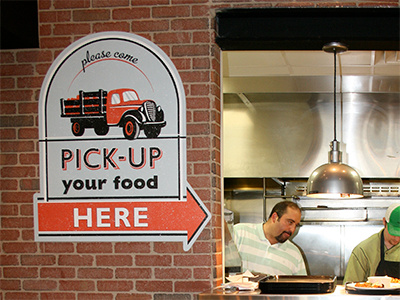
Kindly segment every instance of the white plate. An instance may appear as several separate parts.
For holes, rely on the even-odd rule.
[[[397,283],[392,283],[390,284],[390,288],[384,288],[366,287],[356,286],[356,282],[353,282],[346,285],[347,286],[353,288],[354,288],[357,290],[372,290],[387,291],[391,291],[395,290],[400,289],[400,285]],[[392,286],[395,284],[397,286]],[[363,283],[365,282],[361,282],[359,283]]]
[[[400,291],[400,285],[398,284],[391,284],[390,288],[385,288],[365,287],[357,287],[355,282],[350,283],[346,284],[346,289],[360,292],[369,293],[373,294],[374,293],[385,294],[389,294],[392,292],[396,292],[396,293]],[[365,282],[361,282],[359,283],[363,283]],[[396,286],[393,286],[391,285],[395,285]]]

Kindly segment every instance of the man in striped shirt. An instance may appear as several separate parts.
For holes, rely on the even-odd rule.
[[[241,223],[234,225],[234,240],[242,260],[242,270],[274,275],[307,275],[306,269],[302,254],[297,247],[288,239],[293,234],[301,219],[301,211],[297,204],[291,201],[282,201],[275,205],[271,212],[267,222],[257,224]]]

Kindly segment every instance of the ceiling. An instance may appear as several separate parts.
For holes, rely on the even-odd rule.
[[[328,92],[333,90],[332,81],[334,55],[320,51],[223,51],[223,93],[279,92]],[[343,92],[400,92],[400,51],[349,51],[337,55],[337,75],[343,74]]]

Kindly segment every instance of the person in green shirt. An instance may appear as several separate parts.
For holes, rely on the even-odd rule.
[[[382,276],[386,275],[391,277],[400,278],[400,203],[393,203],[387,210],[383,222],[384,228],[379,232],[371,236],[357,245],[353,250],[348,262],[343,282],[360,282],[367,281],[369,276]]]

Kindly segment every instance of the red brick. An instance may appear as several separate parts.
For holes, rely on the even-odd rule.
[[[172,55],[177,57],[182,56],[207,56],[210,54],[208,45],[196,45],[188,44],[190,45],[185,45],[173,46],[172,49]],[[192,72],[194,71],[189,71]]]
[[[76,0],[72,1],[58,0],[54,0],[53,2],[54,8],[59,9],[68,9],[79,8],[77,9],[85,8],[89,8],[90,6],[90,0]],[[88,10],[83,10],[86,11]]]
[[[1,171],[1,177],[6,178],[12,178],[19,177],[17,178],[26,177],[35,177],[36,175],[36,168],[34,167],[27,167],[13,166],[11,167],[3,167],[3,169]]]
[[[133,283],[132,281],[112,280],[113,281],[107,280],[109,281],[98,281],[97,284],[97,289],[100,291],[120,291],[118,292],[125,291],[129,291],[133,289]]]
[[[0,105],[0,114],[5,115],[16,114],[16,106],[15,104],[3,103],[1,104]]]
[[[37,300],[42,299],[44,298],[39,298],[39,293],[33,292],[7,292],[4,299],[9,300],[22,300],[20,299],[27,300]]]
[[[58,35],[62,35],[81,34],[89,34],[90,32],[90,24],[74,23],[69,23],[65,24],[54,24],[53,34]]]
[[[33,216],[33,206],[29,204],[24,204],[26,205],[21,205],[20,208],[20,212],[21,210],[20,214],[24,216]]]
[[[18,103],[18,113],[21,114],[31,114],[33,113],[37,114],[38,110],[38,104],[35,102],[31,102],[29,103],[26,102],[22,103]],[[37,132],[37,129],[30,129],[32,130],[36,130]],[[37,136],[38,136],[36,132],[35,134]]]
[[[27,230],[22,230],[22,240],[25,241],[33,241],[34,239],[34,231],[33,229],[29,230],[29,229]]]
[[[13,127],[13,129],[6,128],[8,129],[0,129],[0,139],[4,141],[3,142],[4,144],[5,140],[11,139],[11,140],[16,138],[16,131]],[[11,165],[16,163],[17,161],[17,157],[15,154],[13,158],[12,157],[10,154],[0,154],[0,163],[3,165]]]
[[[44,36],[48,36],[52,35],[52,25],[50,24],[41,24],[39,27],[39,36],[43,37]]]
[[[203,150],[191,150],[187,151],[187,157],[188,161],[192,161],[201,162],[199,161],[205,162],[209,162],[211,157],[211,154],[209,149],[205,149]]]
[[[182,243],[175,242],[155,242],[154,245],[154,251],[157,253],[187,253],[183,250],[182,246]]]
[[[118,243],[118,241],[115,245],[115,253],[148,253],[151,251],[150,247],[150,243],[146,242],[124,242]]]
[[[174,258],[174,265],[177,266],[210,266],[211,264],[211,255],[175,255]]]
[[[7,77],[9,78],[4,78],[0,77],[0,85],[2,88],[3,89],[11,89],[15,88],[15,79],[11,78]]]
[[[192,5],[192,16],[209,16],[210,12],[210,6],[208,5]]]
[[[139,294],[140,293],[130,294],[124,294],[118,293],[115,299],[116,300],[152,300],[153,298],[153,296],[147,293]],[[168,299],[162,298],[159,299],[167,300]],[[180,300],[178,299],[173,299],[176,300]]]
[[[150,8],[143,7],[137,8],[139,7],[133,7],[135,8],[130,8],[114,9],[112,15],[113,19],[116,20],[126,20],[139,19],[150,18]]]
[[[192,277],[192,270],[188,268],[155,268],[154,273],[155,271],[155,278],[160,279],[187,279]]]
[[[31,217],[3,217],[1,220],[1,227],[4,228],[32,228],[34,224],[33,222],[33,218]]]
[[[30,90],[3,90],[1,91],[0,92],[0,100],[1,102],[10,101],[10,102],[23,101],[32,100],[33,94],[34,93]],[[3,89],[5,88],[3,87],[2,87]]]
[[[20,290],[21,286],[20,284],[20,280],[10,280],[0,279],[0,291],[13,290]]]
[[[60,255],[58,260],[58,264],[60,265],[79,266],[92,266],[94,261],[94,260],[93,256],[89,255]]]
[[[194,164],[194,174],[210,174],[211,170],[211,168],[209,164],[207,163],[203,163],[199,164]]]
[[[210,281],[203,281],[197,280],[195,281],[176,281],[174,284],[174,290],[177,292],[193,292],[193,293],[205,291],[209,290],[212,288],[211,283]]]
[[[33,197],[34,193],[32,192],[2,192],[2,202],[5,203],[32,203],[33,201]]]
[[[40,11],[39,14],[39,20],[40,24],[47,23],[66,22],[67,22],[71,21],[71,17],[72,15],[71,11]]]
[[[71,37],[56,37],[58,38],[50,37],[41,37],[40,40],[41,48],[58,48],[63,49],[70,45],[72,41]],[[64,2],[68,2],[70,1],[66,1]]]
[[[41,248],[43,252],[48,253],[70,253],[75,251],[74,243],[68,242],[53,242],[55,243],[50,242],[46,242],[41,244]]]
[[[93,7],[113,7],[124,6],[128,6],[130,1],[128,0],[115,0],[111,1],[107,0],[93,0]]]
[[[52,280],[45,280],[41,279],[39,280],[24,280],[23,283],[23,288],[26,290],[45,290],[43,291],[50,290],[56,290],[57,286],[57,282]]]
[[[172,260],[171,256],[167,255],[136,255],[135,258],[135,265],[138,266],[171,266]]]
[[[165,5],[170,4],[170,0],[136,0],[132,2],[132,5],[139,6],[149,5],[152,6],[161,5]]]
[[[84,280],[67,280],[69,281],[64,280],[60,280],[59,283],[59,290],[66,291],[94,291],[95,289],[95,285],[94,281]]]
[[[53,60],[53,56],[51,51],[47,50],[21,50],[23,51],[18,51],[16,54],[16,58],[17,62],[22,63],[31,63],[46,62],[50,62]]]
[[[11,265],[18,265],[19,263],[19,256],[15,255],[5,255],[1,254],[0,257],[0,266]]]
[[[110,243],[98,243],[100,242],[94,243],[87,243],[83,242],[85,243],[78,243],[77,246],[77,252],[80,253],[112,253],[112,244]]]
[[[212,251],[211,243],[207,242],[202,242],[198,241],[192,246],[193,253],[211,253]]]
[[[8,230],[0,229],[0,240],[3,241],[15,241],[19,239],[20,234],[19,230]]]
[[[207,71],[181,71],[180,74],[181,77],[184,82],[188,83],[197,82],[201,82],[206,83],[204,82],[209,82],[210,78],[209,74],[211,74]]]
[[[99,293],[78,293],[78,300],[113,300],[114,298],[113,294]],[[106,0],[106,2],[109,2],[109,0]],[[136,298],[132,298],[134,299],[136,300]]]
[[[178,70],[187,70],[191,68],[191,59],[187,58],[173,58],[172,61],[175,66],[177,69]]]
[[[209,29],[209,20],[205,18],[192,18],[190,19],[175,19],[171,21],[171,26],[172,30],[194,30]]]
[[[208,137],[192,137],[192,147],[195,149],[205,148],[208,149],[210,148],[210,143],[211,145],[210,138]]]
[[[96,258],[96,265],[99,266],[132,266],[132,262],[133,260],[131,255],[97,255]]]
[[[19,157],[20,159],[20,163],[24,165],[29,165],[33,164],[38,165],[39,163],[39,154],[37,153],[25,153],[27,154],[21,153]],[[38,131],[36,130],[35,130],[36,132]]]
[[[158,44],[176,44],[189,43],[191,38],[190,34],[186,32],[179,32],[175,33],[168,32],[164,33],[159,33],[154,35],[154,42]]]
[[[56,263],[56,259],[55,255],[22,255],[21,258],[21,264],[24,265],[37,265],[42,266],[49,265],[53,265]]]
[[[206,122],[210,120],[210,118],[209,111],[194,111],[193,114],[193,121],[196,122]]]
[[[209,135],[210,133],[210,128],[208,124],[187,124],[187,131],[188,135]],[[197,155],[196,153],[193,154]]]
[[[138,279],[151,278],[152,274],[152,272],[151,268],[117,268],[115,271],[115,277],[119,279],[121,278],[128,279]]]
[[[195,268],[193,271],[194,278],[197,279],[209,279],[213,278],[213,274],[211,269],[209,268]],[[221,275],[222,277],[222,274]]]
[[[40,184],[39,179],[21,179],[20,182],[20,189],[23,190],[31,190],[38,191],[40,188]]]
[[[132,21],[132,30],[136,32],[143,32],[164,31],[168,31],[169,29],[169,25],[168,21],[162,20],[153,21],[153,20],[148,21],[146,20],[141,20],[139,21]]]
[[[1,127],[22,127],[33,126],[34,124],[34,120],[33,116],[2,116],[1,115],[0,120]],[[7,149],[10,147],[5,147],[3,148]]]
[[[3,216],[7,216],[18,215],[18,206],[16,205],[12,205],[0,204],[0,215]]]
[[[3,65],[0,69],[0,75],[3,76],[8,76],[27,75],[33,75],[34,68],[32,65],[26,64],[18,64],[16,65]]]
[[[111,31],[115,31],[130,32],[130,24],[127,22],[98,22],[100,23],[93,24],[93,30],[94,32]]]
[[[42,64],[36,64],[35,69],[36,72],[40,75],[46,75],[46,74],[49,69],[51,65],[52,64],[48,64],[44,63]]]
[[[3,245],[3,251],[6,253],[35,253],[37,250],[37,243],[25,242],[4,242]]]
[[[37,278],[38,276],[38,268],[36,267],[4,267],[3,270],[3,274],[4,278]]]
[[[40,295],[40,300],[66,300],[75,299],[75,293],[59,292],[41,292]]]
[[[3,64],[10,63],[14,63],[15,61],[14,57],[15,53],[15,51],[9,52],[2,50],[0,53],[0,63]]]
[[[40,278],[75,278],[75,268],[70,268],[52,267],[42,267],[40,270]]]
[[[78,271],[78,278],[83,278],[102,279],[108,279],[113,278],[113,271],[112,269],[100,268],[80,268]]]
[[[208,85],[202,84],[193,84],[191,85],[190,86],[190,92],[192,96],[206,96],[210,93],[210,89]]]
[[[137,282],[136,280],[136,290],[140,292],[172,292],[173,290],[173,286],[172,281],[157,281],[153,280],[151,281],[147,280],[143,281],[142,280],[138,280]]]
[[[42,84],[44,78],[40,77],[21,77],[17,79],[17,87],[20,88],[40,88]]]
[[[194,57],[193,60],[193,69],[209,69],[210,67],[210,59],[208,58],[204,58]]]
[[[186,6],[180,6],[174,5],[176,6],[154,6],[152,9],[152,14],[153,18],[171,18],[186,17],[190,16],[190,7],[185,5]]]

